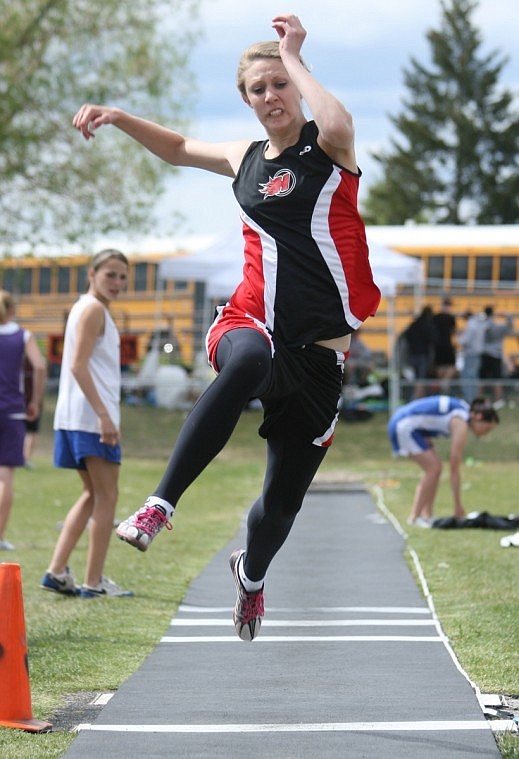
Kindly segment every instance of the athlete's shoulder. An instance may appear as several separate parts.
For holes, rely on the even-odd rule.
[[[248,160],[255,156],[263,157],[268,144],[268,140],[258,140],[250,142],[248,146],[244,152],[241,164],[242,165]]]
[[[301,135],[302,137],[306,136],[310,138],[311,137],[316,140],[319,133],[317,125],[315,121],[311,120],[305,122],[301,131]]]
[[[467,401],[459,398],[453,397],[448,397],[449,410],[458,410],[466,412],[470,412],[470,406]]]

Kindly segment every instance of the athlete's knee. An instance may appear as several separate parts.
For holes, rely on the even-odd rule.
[[[439,479],[441,475],[443,466],[441,459],[435,455],[428,455],[426,461],[421,464],[424,471],[424,475],[430,479]]]
[[[289,492],[290,488],[288,487],[280,491],[279,488],[276,494],[266,492],[263,497],[263,506],[265,514],[271,521],[280,524],[293,522],[302,507],[304,496]]]
[[[441,475],[443,467],[442,461],[438,458],[437,457],[431,465],[430,470],[429,470],[432,476],[439,479]]]
[[[273,498],[264,493],[253,505],[249,511],[247,520],[247,524],[249,531],[254,532],[259,525],[269,525],[271,529],[274,528],[289,529],[294,521],[297,514],[301,508],[302,504],[302,499],[282,498]]]

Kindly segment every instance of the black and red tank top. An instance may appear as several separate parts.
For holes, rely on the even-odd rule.
[[[241,209],[245,247],[244,279],[231,298],[230,305],[264,323],[272,334],[290,347],[338,337],[357,329],[367,317],[375,313],[380,300],[380,293],[372,278],[364,224],[356,207],[360,173],[355,174],[333,163],[317,143],[318,130],[315,122],[309,121],[303,128],[298,142],[273,159],[265,159],[266,141],[253,142],[246,153],[233,184],[234,193]]]

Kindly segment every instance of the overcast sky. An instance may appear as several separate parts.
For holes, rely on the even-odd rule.
[[[261,139],[265,136],[250,110],[241,100],[235,85],[236,67],[241,51],[254,41],[277,38],[270,21],[278,12],[295,12],[308,32],[302,52],[315,77],[341,100],[351,112],[355,122],[357,160],[363,172],[362,191],[377,178],[376,166],[369,155],[370,151],[389,146],[389,137],[394,133],[388,115],[400,113],[402,97],[406,92],[403,83],[403,68],[408,68],[411,56],[431,68],[430,48],[425,36],[428,30],[439,28],[441,15],[440,0],[365,0],[358,2],[331,0],[294,0],[281,3],[277,0],[199,0],[203,36],[192,56],[191,64],[197,80],[198,90],[191,134],[202,139],[218,141],[249,138]],[[167,194],[159,205],[159,214],[166,220],[172,207],[184,213],[186,220],[176,239],[180,245],[189,240],[189,247],[199,247],[226,233],[239,220],[230,180],[193,169],[184,169],[168,183]],[[482,35],[482,53],[497,50],[511,58],[502,73],[501,83],[519,94],[519,17],[516,0],[481,0],[473,18]]]

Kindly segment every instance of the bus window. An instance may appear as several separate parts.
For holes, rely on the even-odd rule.
[[[492,282],[492,267],[493,261],[492,256],[483,255],[485,256],[477,256],[475,259],[475,280],[478,282]]]
[[[444,279],[445,261],[445,256],[430,256],[428,259],[428,268],[427,275],[429,279],[435,279],[442,280]]]
[[[452,262],[451,279],[459,281],[466,281],[468,278],[468,256],[452,256]]]
[[[20,271],[20,293],[29,295],[32,294],[33,268],[25,268]]]
[[[88,268],[86,265],[78,266],[77,277],[77,293],[81,294],[86,292],[88,288],[88,278],[87,276]]]
[[[58,294],[68,294],[70,291],[70,267],[66,266],[58,266]]]
[[[134,292],[143,292],[147,291],[147,263],[141,263],[136,263],[134,267]]]
[[[42,266],[39,270],[39,285],[38,290],[39,294],[49,294],[51,291],[51,268],[48,266]]]
[[[500,257],[499,262],[499,280],[502,282],[515,282],[517,279],[517,256],[509,256],[505,257]]]
[[[14,292],[14,269],[3,269],[3,277],[2,288],[9,292],[12,293]]]

